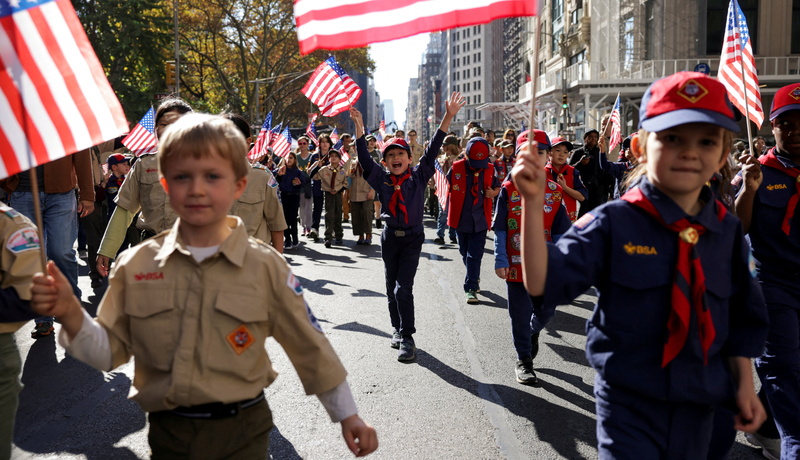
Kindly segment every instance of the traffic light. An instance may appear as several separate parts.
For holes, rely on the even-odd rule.
[[[259,106],[263,112],[266,108],[266,95],[265,93],[260,93],[258,96]]]
[[[165,61],[166,85],[175,85],[176,78],[176,68],[175,61]]]
[[[569,107],[568,103],[568,99],[567,94],[562,94],[562,108],[566,109]]]

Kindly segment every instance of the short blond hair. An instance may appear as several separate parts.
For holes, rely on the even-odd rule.
[[[159,143],[157,156],[159,171],[162,176],[166,176],[166,165],[169,159],[179,159],[186,160],[203,158],[215,154],[230,162],[237,180],[246,177],[250,168],[247,158],[248,147],[243,135],[233,122],[220,116],[196,113],[191,113],[182,117],[168,127]]]

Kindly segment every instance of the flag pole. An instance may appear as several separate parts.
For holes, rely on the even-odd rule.
[[[40,248],[39,255],[43,274],[47,275],[45,248],[45,242],[43,228],[43,221],[41,211],[41,207],[39,199],[39,190],[37,174],[37,167],[35,166],[28,171],[30,176],[33,207],[35,218],[35,222],[40,243]]]
[[[538,59],[540,43],[540,37],[541,33],[540,28],[541,25],[540,16],[537,11],[535,22],[535,30],[534,44],[532,52],[532,60],[531,64],[532,68],[531,95],[529,121],[528,130],[533,131],[535,124],[536,100],[536,92],[539,75]],[[531,136],[529,136],[529,142],[528,151],[533,155],[533,140]]]
[[[741,40],[742,40],[739,24],[739,13],[740,9],[737,0],[732,0],[736,6],[736,10],[734,13],[734,28],[737,33],[736,41],[738,45],[735,49],[735,53],[740,53],[740,69],[741,79],[744,97],[745,117],[748,139],[748,149],[752,156],[753,140],[751,126],[751,122],[749,116],[749,108],[747,87],[744,64],[744,57],[743,55],[744,45]]]

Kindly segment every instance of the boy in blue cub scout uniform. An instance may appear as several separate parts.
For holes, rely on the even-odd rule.
[[[595,390],[599,458],[705,459],[708,454],[715,412],[722,405],[736,407],[736,417],[728,419],[732,429],[755,431],[766,416],[754,389],[750,358],[761,355],[768,330],[765,302],[750,264],[751,258],[739,220],[714,198],[706,183],[727,159],[737,124],[723,85],[714,79],[697,72],[681,72],[653,83],[644,95],[640,113],[640,133],[631,146],[639,158],[641,181],[623,197],[586,213],[554,245],[545,242],[540,208],[546,186],[539,157],[521,152],[512,174],[523,199],[523,266],[526,288],[546,310],[569,302],[593,285],[601,295],[587,326],[587,358],[596,371]]]
[[[384,263],[388,304],[393,333],[390,345],[398,350],[398,361],[412,361],[415,357],[416,347],[412,336],[415,332],[413,286],[424,237],[423,219],[425,191],[429,179],[434,175],[436,158],[454,116],[466,102],[460,93],[456,92],[445,102],[446,112],[438,129],[417,166],[411,168],[412,158],[411,150],[405,140],[396,138],[384,148],[383,155],[384,170],[370,155],[364,135],[364,127],[361,114],[355,107],[349,110],[356,128],[358,161],[362,168],[364,177],[376,193],[381,205],[381,218],[384,224],[381,239],[382,258]]]
[[[800,459],[800,286],[797,281],[800,276],[800,221],[796,207],[800,196],[800,82],[778,89],[773,100],[770,115],[770,121],[777,145],[757,159],[749,155],[743,156],[742,185],[735,202],[736,211],[741,218],[752,248],[759,280],[768,307],[770,328],[764,353],[755,364],[781,437],[781,459]]]
[[[467,303],[474,304],[479,302],[476,294],[479,290],[480,267],[485,245],[486,235],[491,223],[492,201],[500,192],[500,181],[495,177],[493,165],[489,165],[490,146],[483,137],[472,137],[466,145],[466,158],[454,162],[446,177],[451,187],[447,203],[448,212],[447,225],[456,229],[459,251],[466,269],[464,288]]]

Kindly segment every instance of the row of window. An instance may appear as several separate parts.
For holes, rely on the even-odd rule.
[[[472,55],[471,59],[469,55],[465,56],[463,62],[465,66],[470,64],[471,60],[473,63],[478,63],[482,61],[482,53],[479,52]],[[460,67],[462,62],[461,58],[454,58],[453,61],[453,67]]]
[[[453,81],[457,81],[460,79],[467,79],[474,75],[476,77],[481,76],[482,72],[481,67],[476,67],[472,69],[464,69],[460,73],[457,71],[453,72]]]
[[[469,38],[471,33],[476,35],[481,32],[481,25],[475,25],[477,26],[468,27],[451,32],[451,38],[456,41],[462,38]]]
[[[476,49],[480,48],[482,42],[482,38],[477,38],[472,41],[472,48]],[[452,47],[453,54],[458,54],[461,52],[462,48],[461,44],[457,44]],[[469,52],[471,48],[469,42],[463,43],[463,52]]]
[[[472,85],[468,82],[461,85],[456,84],[454,87],[455,91],[466,93],[471,91],[471,89],[475,91],[480,91],[482,87],[482,81],[477,79]]]

